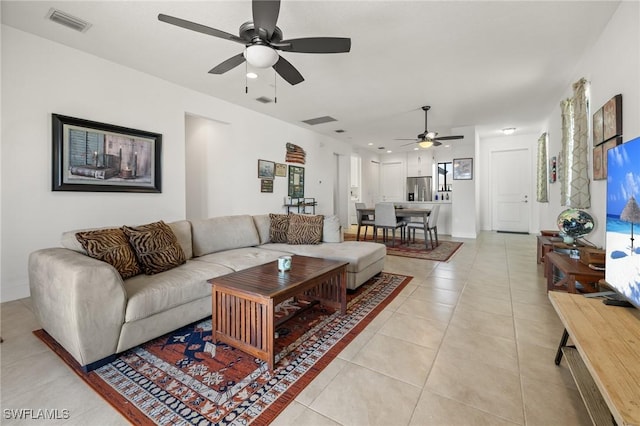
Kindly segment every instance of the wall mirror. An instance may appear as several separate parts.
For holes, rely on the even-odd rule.
[[[452,162],[442,162],[438,164],[437,177],[437,182],[436,191],[447,191],[451,190],[452,178],[452,172],[453,168],[452,166]]]

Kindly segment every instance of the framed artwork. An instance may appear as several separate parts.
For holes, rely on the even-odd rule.
[[[620,94],[610,99],[603,107],[603,141],[606,141],[614,137],[622,135],[622,95]]]
[[[603,179],[607,179],[607,171],[608,151],[612,148],[618,145],[622,144],[622,137],[616,137],[616,138],[609,140],[602,145],[603,154],[602,152],[602,167]]]
[[[593,145],[594,147],[604,142],[603,133],[603,108],[601,108],[593,114],[592,122],[593,140]]]
[[[463,158],[461,159],[453,159],[453,180],[473,180],[473,158]]]
[[[161,192],[161,158],[162,138],[161,134],[55,114],[52,114],[52,191],[115,192]]]
[[[274,187],[272,179],[261,179],[261,193],[273,193],[273,187]]]
[[[289,165],[288,196],[295,198],[304,198],[304,167],[295,166]]]
[[[286,177],[287,173],[287,164],[277,163],[275,165],[275,176],[280,177]]]
[[[603,146],[602,144],[593,148],[593,180],[601,180],[606,179],[606,175],[603,172]]]
[[[275,163],[272,161],[262,160],[258,159],[258,178],[265,179],[273,179],[275,171]]]

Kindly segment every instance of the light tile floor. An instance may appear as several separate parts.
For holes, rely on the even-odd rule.
[[[558,367],[552,362],[563,328],[547,298],[541,266],[536,264],[536,241],[534,236],[482,232],[477,240],[465,240],[462,248],[449,263],[442,263],[388,256],[384,270],[414,277],[407,287],[285,410],[275,421],[276,425],[586,425],[591,423],[565,363]],[[5,341],[0,346],[2,424],[35,424],[31,421],[19,422],[8,418],[6,409],[31,408],[69,410],[69,418],[52,421],[46,424],[93,425],[111,425],[128,424],[121,416],[88,387],[55,355],[30,333],[39,326],[33,316],[29,298],[1,304],[2,336]]]

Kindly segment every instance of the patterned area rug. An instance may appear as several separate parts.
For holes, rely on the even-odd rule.
[[[412,279],[407,276],[384,273],[368,281],[355,292],[348,295],[348,308],[345,316],[319,305],[311,307],[285,323],[276,330],[277,363],[273,372],[269,372],[265,362],[224,344],[214,344],[211,337],[211,319],[187,326],[121,354],[115,361],[88,374],[83,373],[76,361],[43,330],[35,330],[35,334],[57,353],[77,374],[133,424],[188,425],[217,425],[268,424],[376,317]]]
[[[446,262],[456,253],[463,243],[459,242],[447,241],[440,240],[439,244],[436,248],[431,250],[426,248],[424,240],[416,239],[415,243],[411,242],[400,243],[396,238],[395,247],[391,247],[391,242],[387,242],[387,254],[390,255],[415,258],[427,260]],[[344,238],[347,241],[356,241],[356,235],[345,233]],[[369,234],[366,241],[374,241]],[[381,237],[377,242],[382,242]]]

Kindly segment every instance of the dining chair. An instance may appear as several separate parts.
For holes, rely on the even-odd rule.
[[[395,233],[397,228],[400,228],[401,232],[401,240],[402,242],[404,229],[406,225],[406,221],[400,220],[396,217],[394,204],[389,202],[384,203],[376,203],[375,206],[374,230],[375,242],[377,242],[379,228],[383,228],[383,241],[387,241],[387,234],[388,230],[392,230],[392,248],[395,244]]]
[[[411,222],[407,223],[407,240],[412,231],[413,235],[412,239],[415,244],[415,237],[416,229],[422,229],[424,232],[425,248],[429,250],[429,245],[427,241],[427,233],[428,233],[431,249],[433,249],[439,245],[437,234],[437,222],[439,214],[440,205],[436,205],[432,208],[427,220],[427,227],[425,230],[425,224],[423,220],[416,222]],[[435,247],[434,244],[432,230],[435,232],[436,242]]]
[[[375,221],[371,217],[371,215],[361,213],[360,210],[366,208],[365,203],[354,203],[357,211],[357,226],[358,224],[356,240],[359,241],[361,227],[363,226],[365,227],[364,240],[366,241],[367,230],[369,226],[375,227]]]

